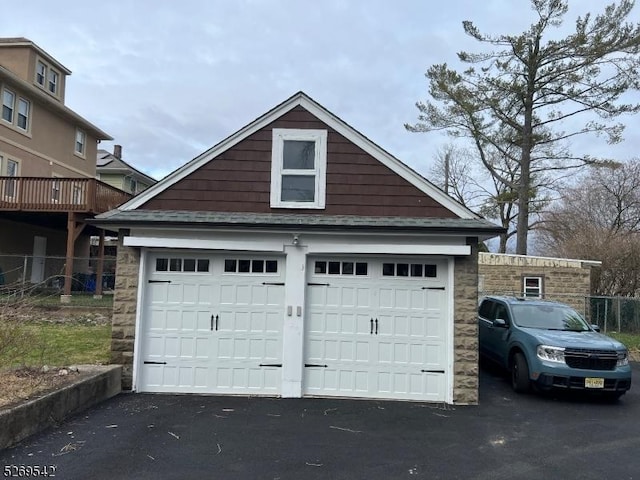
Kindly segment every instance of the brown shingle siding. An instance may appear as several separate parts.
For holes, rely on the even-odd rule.
[[[264,128],[241,141],[185,178],[147,202],[140,208],[156,210],[198,210],[228,212],[267,213],[324,213],[328,215],[403,216],[418,217],[455,218],[454,214],[340,134],[330,128],[299,105]],[[270,205],[272,128],[324,129],[328,131],[326,185],[326,206],[325,210],[309,209],[272,209]]]

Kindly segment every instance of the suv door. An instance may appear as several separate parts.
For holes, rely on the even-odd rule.
[[[511,321],[507,306],[503,303],[492,299],[487,299],[481,304],[479,312],[479,325],[481,352],[493,360],[505,366],[507,361],[509,326],[511,325]],[[503,326],[498,326],[494,323],[497,318],[507,323]]]
[[[479,309],[478,323],[479,347],[480,354],[481,354],[494,359],[490,346],[490,340],[491,334],[490,329],[493,327],[492,322],[496,305],[496,302],[490,299],[486,299],[481,302]]]

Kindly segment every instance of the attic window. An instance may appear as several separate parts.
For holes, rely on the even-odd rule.
[[[325,209],[327,130],[285,129],[273,129],[271,191],[271,207],[278,208],[312,208]]]

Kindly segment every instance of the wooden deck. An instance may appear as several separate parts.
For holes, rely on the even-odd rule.
[[[95,214],[103,213],[112,209],[130,199],[132,195],[92,178],[62,178],[40,177],[0,177],[0,211],[47,212],[69,212]]]

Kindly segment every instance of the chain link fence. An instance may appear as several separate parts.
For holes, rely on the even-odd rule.
[[[65,277],[66,257],[52,256],[12,255],[0,255],[0,291],[8,292],[43,291],[52,293],[61,292],[65,284]],[[78,257],[73,259],[73,274],[71,280],[72,292],[76,293],[83,292],[90,293],[95,292],[96,288],[98,264],[98,257]],[[103,291],[113,291],[115,280],[116,257],[105,257],[103,263],[103,272],[102,283]]]

